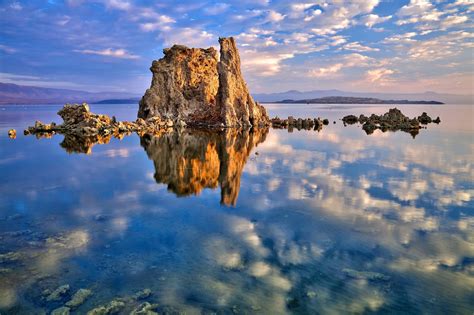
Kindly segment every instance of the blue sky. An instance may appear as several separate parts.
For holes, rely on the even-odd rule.
[[[176,43],[197,47],[217,46],[218,36],[236,36],[241,55],[245,77],[252,93],[285,91],[290,90],[340,89],[351,91],[416,92],[433,91],[466,94],[472,94],[474,69],[473,0],[430,1],[424,0],[398,1],[361,0],[357,1],[284,1],[276,0],[202,1],[198,0],[168,1],[90,0],[8,1],[0,0],[0,82],[49,87],[81,89],[92,91],[126,91],[141,94],[150,85],[151,75],[149,70],[152,60],[162,58],[162,49]]]

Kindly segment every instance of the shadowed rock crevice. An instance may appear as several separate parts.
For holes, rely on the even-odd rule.
[[[229,129],[222,131],[193,130],[192,132],[177,132],[166,134],[160,136],[144,135],[140,142],[149,157],[154,163],[155,171],[154,177],[157,183],[167,184],[169,190],[179,196],[199,195],[203,189],[209,188],[213,189],[221,186],[221,203],[228,206],[236,204],[240,188],[240,179],[246,162],[253,148],[264,141],[269,129],[262,128],[249,130],[235,129]]]
[[[240,56],[234,38],[219,38],[220,48],[220,60],[218,60],[217,51],[213,48],[190,48],[180,45],[175,45],[170,48],[164,49],[164,58],[154,61],[150,69],[153,74],[152,83],[140,102],[138,117],[145,119],[152,117],[158,117],[168,119],[180,119],[188,125],[238,127],[265,126],[269,124],[269,119],[264,107],[255,102],[249,92],[241,72]]]

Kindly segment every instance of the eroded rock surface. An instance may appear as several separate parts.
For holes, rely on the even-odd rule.
[[[393,108],[382,115],[373,114],[369,117],[362,114],[358,117],[354,115],[348,115],[342,118],[344,124],[353,124],[358,123],[362,124],[362,129],[368,134],[372,134],[377,128],[385,132],[386,130],[394,131],[402,130],[409,133],[414,137],[418,134],[420,129],[423,128],[420,124],[427,124],[432,122],[439,123],[440,121],[438,116],[434,121],[425,112],[420,116],[413,118],[406,117],[398,108]]]
[[[271,123],[273,128],[280,129],[288,129],[289,132],[292,132],[295,127],[298,130],[310,130],[312,129],[316,131],[321,131],[323,125],[328,125],[329,123],[328,119],[314,118],[295,118],[292,116],[290,116],[286,119],[280,119],[279,117],[275,117],[271,119]]]
[[[48,124],[36,121],[34,126],[31,126],[24,130],[25,135],[33,134],[38,138],[49,138],[57,133],[65,135],[61,145],[68,153],[91,153],[91,149],[94,144],[104,144],[109,142],[112,136],[119,139],[134,132],[140,135],[147,134],[159,134],[171,131],[173,127],[178,128],[185,127],[176,120],[166,119],[161,119],[158,117],[152,117],[146,120],[139,118],[135,122],[123,121],[119,121],[106,115],[95,114],[91,112],[87,103],[80,104],[82,105],[74,104],[75,105],[66,104],[58,113],[64,121],[63,124],[57,124],[53,122]]]
[[[217,52],[214,48],[203,49],[199,48],[189,48],[180,44],[164,50],[164,58],[154,61],[150,69],[153,74],[151,86],[147,91],[140,102],[138,117],[145,119],[152,117],[159,117],[163,119],[176,119],[181,120],[190,125],[238,127],[265,126],[269,124],[269,119],[264,107],[256,103],[251,96],[242,75],[240,67],[240,56],[234,38],[219,38],[220,48],[220,61],[218,61]]]

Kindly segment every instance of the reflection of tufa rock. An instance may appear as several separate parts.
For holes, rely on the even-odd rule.
[[[243,168],[252,149],[264,140],[268,129],[260,129],[246,130],[228,129],[224,131],[201,131],[167,134],[157,137],[146,135],[141,138],[141,143],[150,159],[155,163],[155,181],[168,184],[168,189],[180,196],[187,196],[193,194],[198,194],[205,188],[217,188],[220,184],[221,190],[221,203],[228,205],[235,205],[240,187],[240,179]]]
[[[219,38],[220,48],[220,61],[218,61],[217,52],[214,48],[203,49],[197,48],[190,48],[180,45],[175,45],[170,48],[164,49],[164,58],[154,61],[150,69],[153,74],[151,86],[147,91],[140,102],[138,117],[145,119],[156,116],[161,118],[182,120],[189,125],[244,127],[268,125],[269,121],[265,108],[256,103],[250,95],[240,69],[240,59],[234,38]]]

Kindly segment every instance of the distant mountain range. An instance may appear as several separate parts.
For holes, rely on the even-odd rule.
[[[279,102],[283,100],[302,100],[315,99],[332,96],[347,97],[374,98],[382,100],[401,100],[424,101],[436,101],[448,104],[474,104],[474,95],[468,95],[446,94],[433,92],[415,93],[380,93],[350,92],[338,90],[318,90],[302,92],[295,90],[291,90],[286,92],[263,94],[253,94],[253,97],[260,102]]]
[[[433,101],[428,101],[420,100],[422,101],[408,100],[382,100],[377,98],[357,97],[327,96],[329,97],[316,98],[312,99],[292,100],[285,100],[274,103],[283,103],[288,104],[295,103],[299,104],[303,103],[310,104],[444,104],[443,102]]]
[[[142,95],[136,93],[116,92],[91,92],[76,90],[37,87],[31,86],[25,86],[7,83],[0,83],[0,104],[38,104],[61,103],[83,103],[81,102],[108,104],[129,103],[137,103]],[[253,94],[253,97],[260,102],[301,102],[306,103],[310,100],[319,99],[327,97],[339,97],[341,101],[345,97],[350,97],[368,99],[389,100],[409,100],[410,103],[422,101],[433,101],[451,104],[474,104],[474,100],[472,95],[466,95],[446,94],[431,92],[420,93],[416,94],[392,93],[373,93],[351,92],[336,90],[318,90],[302,92],[295,90],[291,90],[286,92],[263,94]],[[388,101],[387,102],[394,103],[394,101]]]
[[[91,92],[76,90],[50,88],[46,88],[30,86],[25,86],[7,83],[0,83],[0,104],[41,104],[64,103],[68,102],[73,103],[80,103],[85,102],[92,103],[106,99],[137,98],[137,100],[140,96],[134,93],[108,92]]]

